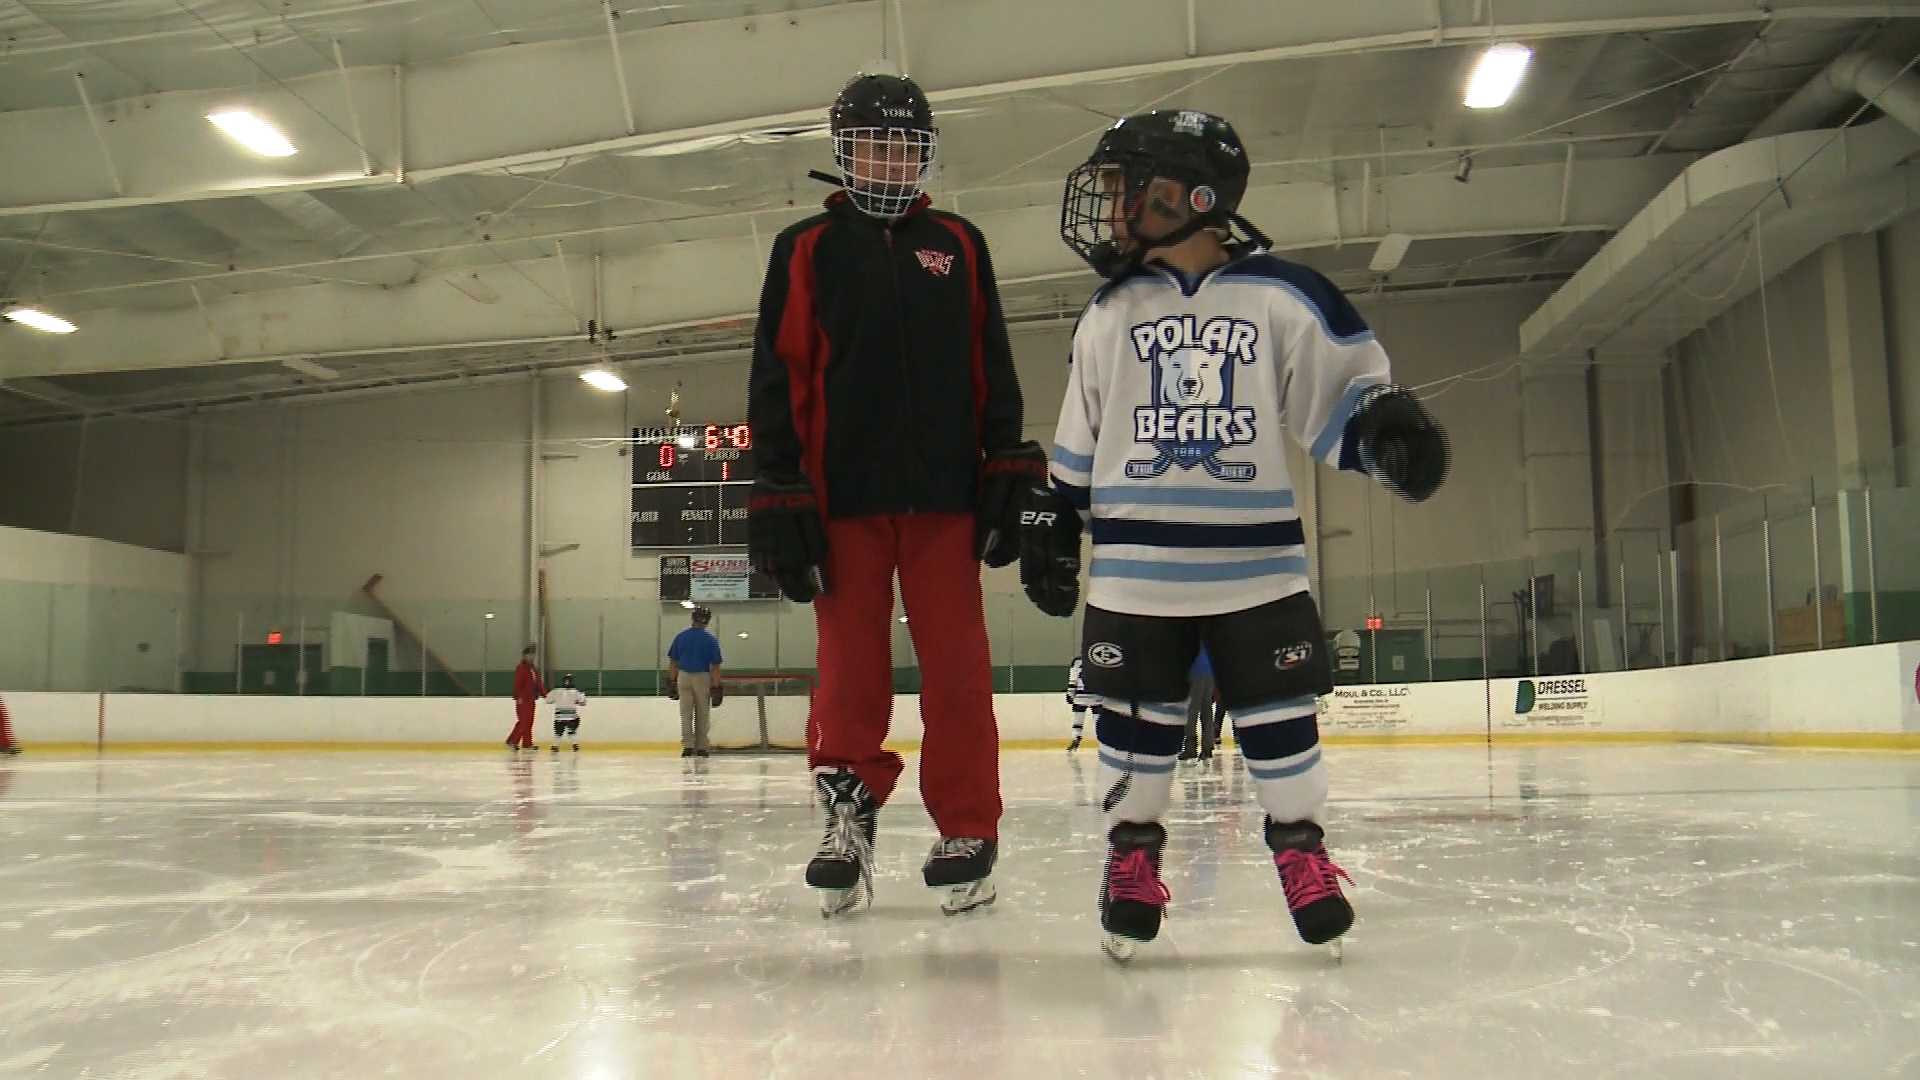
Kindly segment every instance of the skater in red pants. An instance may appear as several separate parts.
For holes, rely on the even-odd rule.
[[[516,713],[516,723],[505,742],[509,749],[534,749],[532,732],[537,701],[546,696],[548,692],[535,665],[537,646],[530,644],[523,649],[521,659],[515,672],[513,693]]]
[[[13,756],[20,754],[21,750],[15,738],[11,728],[10,717],[5,705],[4,700],[0,700],[0,755]]]
[[[840,185],[819,213],[783,231],[775,241],[762,295],[748,396],[760,472],[749,502],[749,554],[791,600],[815,605],[819,682],[809,722],[809,760],[827,831],[806,875],[830,916],[869,903],[876,810],[888,801],[904,764],[884,747],[892,706],[890,647],[896,571],[923,675],[921,793],[941,836],[922,868],[927,886],[948,891],[942,908],[951,914],[990,902],[1002,804],[979,562],[1005,566],[1017,557],[1018,497],[1046,474],[1044,451],[1023,439],[1021,397],[987,248],[979,229],[961,217],[932,209],[920,188],[937,150],[931,105],[911,79],[863,74],[846,85],[828,115]]]

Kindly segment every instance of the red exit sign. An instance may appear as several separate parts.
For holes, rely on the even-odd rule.
[[[1383,617],[1376,615],[1369,615],[1365,621],[1365,628],[1370,631],[1378,631],[1384,629],[1384,621]]]

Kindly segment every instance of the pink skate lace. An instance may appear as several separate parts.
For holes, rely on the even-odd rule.
[[[1337,879],[1344,879],[1352,885],[1352,878],[1328,856],[1323,845],[1309,851],[1290,849],[1275,853],[1274,860],[1279,872],[1290,911],[1297,911],[1319,900],[1342,895]]]
[[[1170,901],[1170,893],[1155,871],[1146,848],[1135,848],[1109,864],[1108,893],[1110,900],[1142,902],[1163,907]]]

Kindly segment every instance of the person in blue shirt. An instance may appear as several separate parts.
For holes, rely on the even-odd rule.
[[[1199,650],[1191,671],[1185,735],[1183,748],[1179,755],[1179,760],[1190,760],[1197,756],[1203,760],[1210,759],[1219,735],[1219,715],[1215,705],[1215,681],[1209,656],[1203,644]]]
[[[682,757],[706,758],[709,754],[710,708],[722,701],[721,670],[723,658],[718,639],[708,628],[712,620],[712,610],[703,606],[692,609],[690,625],[675,637],[668,650],[668,696],[679,703],[682,727]]]

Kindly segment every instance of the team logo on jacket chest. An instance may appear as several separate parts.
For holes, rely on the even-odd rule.
[[[1184,469],[1203,468],[1215,479],[1242,482],[1254,480],[1257,468],[1253,463],[1222,461],[1219,455],[1229,448],[1251,444],[1257,437],[1255,408],[1235,404],[1236,370],[1256,362],[1257,326],[1244,320],[1225,317],[1202,319],[1182,314],[1135,325],[1129,332],[1139,361],[1151,367],[1151,403],[1134,409],[1135,440],[1153,446],[1155,457],[1127,461],[1126,475],[1137,480],[1158,477],[1174,466]]]
[[[915,253],[920,264],[928,273],[941,277],[947,277],[953,269],[955,258],[953,253],[941,252],[929,249],[918,249]]]

